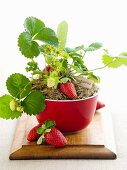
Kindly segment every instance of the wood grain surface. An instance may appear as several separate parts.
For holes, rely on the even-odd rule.
[[[102,111],[96,113],[92,122],[87,128],[79,132],[71,134],[65,134],[65,136],[68,142],[67,146],[63,147],[55,147],[47,144],[37,145],[36,142],[29,142],[25,139],[30,129],[36,125],[37,125],[37,121],[35,117],[33,116],[28,116],[24,114],[19,120],[17,124],[17,126],[11,149],[11,152],[9,158],[12,160],[19,159],[115,159],[116,157],[114,138],[113,134],[111,117],[109,113],[103,109],[100,110]]]

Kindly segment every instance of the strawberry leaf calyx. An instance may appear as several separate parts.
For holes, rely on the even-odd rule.
[[[38,144],[40,144],[44,142],[45,140],[45,133],[47,133],[51,132],[51,130],[55,125],[56,127],[56,125],[55,121],[50,120],[46,120],[44,124],[40,125],[42,126],[38,128],[37,131],[38,134],[41,135],[38,140],[37,143]]]
[[[46,129],[45,124],[42,125],[42,126],[37,129],[37,133],[41,135],[42,134],[43,134]]]
[[[45,134],[41,135],[37,141],[38,146],[39,145],[43,142],[45,141],[45,139],[44,135]]]
[[[46,120],[45,123],[46,128],[48,129],[53,127],[57,125],[56,124],[55,121],[50,120]]]
[[[64,83],[71,82],[71,79],[67,77],[63,77],[65,78],[60,79],[60,83]]]

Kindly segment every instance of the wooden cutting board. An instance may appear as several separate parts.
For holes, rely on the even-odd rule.
[[[25,139],[30,129],[36,125],[37,125],[37,121],[35,117],[33,116],[29,116],[24,114],[19,120],[17,126],[14,137],[9,158],[12,160],[33,159],[86,159],[115,159],[116,155],[114,139],[112,125],[111,116],[108,111],[104,110],[106,109],[101,109],[101,112],[96,112],[92,122],[87,128],[79,132],[65,135],[66,138],[68,142],[68,145],[64,147],[55,147],[47,144],[37,145],[36,142],[29,142]]]

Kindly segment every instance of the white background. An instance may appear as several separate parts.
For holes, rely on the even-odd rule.
[[[108,48],[110,52],[114,55],[116,55],[123,51],[127,51],[127,13],[126,6],[127,8],[126,0],[95,0],[77,0],[71,1],[65,0],[59,1],[61,0],[45,0],[35,0],[37,1],[29,0],[25,1],[25,0],[20,1],[10,0],[0,1],[0,81],[0,94],[3,94],[5,91],[5,82],[7,77],[12,73],[16,72],[25,73],[26,64],[28,60],[24,58],[19,51],[17,45],[17,39],[19,34],[24,30],[23,23],[26,17],[30,16],[34,16],[44,21],[46,25],[56,30],[59,22],[63,20],[67,21],[69,25],[68,40],[67,44],[71,47],[82,44],[87,45],[93,42],[98,41],[103,43],[104,48]],[[122,97],[122,91],[126,85],[126,78],[127,68],[112,69],[102,71],[97,75],[101,75],[101,86],[103,82],[102,88],[106,88],[110,96],[114,93],[119,93],[120,97]],[[96,66],[100,66],[99,53],[93,53],[92,57],[86,57],[93,69]],[[43,64],[43,57],[40,57],[41,60],[40,65]]]
[[[25,73],[25,69],[27,61],[21,54],[18,49],[17,42],[18,35],[23,31],[23,23],[25,18],[29,16],[34,16],[44,21],[46,25],[56,30],[58,23],[63,20],[67,21],[69,25],[68,41],[67,43],[69,47],[83,44],[87,45],[97,41],[102,42],[105,48],[108,48],[113,55],[116,55],[123,51],[127,51],[127,0],[54,0],[8,0],[0,0],[0,96],[7,92],[5,86],[5,81],[9,75],[15,72]],[[126,131],[127,126],[126,125],[127,119],[126,112],[127,98],[126,100],[127,92],[127,67],[122,67],[119,69],[106,69],[95,73],[101,76],[100,93],[100,97],[107,105],[111,110],[113,117],[115,135],[119,156],[119,158],[114,163],[105,161],[86,161],[82,160],[78,161],[48,161],[50,162],[42,161],[37,161],[35,162],[29,161],[22,165],[21,161],[13,162],[8,161],[8,155],[15,126],[16,121],[8,121],[0,119],[0,123],[2,128],[0,131],[0,151],[2,147],[2,152],[0,152],[0,158],[1,170],[17,170],[18,168],[23,169],[43,169],[77,169],[104,169],[113,170],[120,169],[124,170],[127,166],[126,160],[127,156],[127,148],[125,145],[127,136]],[[101,66],[101,64],[98,52],[96,52],[86,58],[90,67]],[[43,59],[40,58],[40,65],[43,65]]]

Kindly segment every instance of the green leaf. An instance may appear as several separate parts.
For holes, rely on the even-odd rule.
[[[98,42],[97,42],[90,44],[86,49],[85,47],[85,51],[94,51],[100,49],[102,46],[102,44]]]
[[[70,67],[76,71],[78,73],[83,73],[82,69],[75,65],[70,65]]]
[[[63,77],[65,78],[60,79],[60,83],[65,83],[69,81],[71,81],[71,79],[67,77]]]
[[[38,43],[32,40],[32,37],[29,32],[24,32],[20,34],[18,38],[18,43],[19,49],[24,56],[28,58],[32,58],[36,57],[40,54],[39,47]]]
[[[84,50],[84,45],[80,45],[80,46],[75,47],[75,51]]]
[[[106,54],[102,56],[102,60],[104,64],[111,68],[117,68],[123,65],[127,66],[127,52],[123,52],[121,53],[117,56],[113,57],[115,56],[111,56],[107,54]]]
[[[33,68],[36,69],[38,68],[38,63],[33,60],[29,62],[28,61],[28,65]]]
[[[121,66],[122,64],[120,60],[120,58],[115,58],[113,61],[113,63],[109,64],[108,67],[113,68],[117,68]]]
[[[83,58],[83,56],[82,55],[75,52],[69,54],[73,59],[73,56],[76,56],[81,58],[82,60]]]
[[[122,52],[122,53],[115,57],[111,56],[110,56],[107,54],[103,55],[102,58],[104,64],[107,64],[109,65],[107,66],[113,68],[117,68],[123,65],[127,66],[127,52]],[[112,62],[111,64],[108,64],[108,63]]]
[[[74,48],[71,48],[67,47],[64,49],[68,54],[69,52],[69,55],[75,54],[77,51],[84,50],[84,45],[81,45]]]
[[[117,68],[121,66],[122,64],[120,60],[120,58],[114,57],[109,56],[109,55],[106,54],[102,56],[102,60],[104,64],[108,66],[110,68]]]
[[[43,28],[34,38],[34,40],[39,40],[46,43],[56,46],[58,46],[58,39],[55,33],[52,29],[48,28]]]
[[[45,123],[46,129],[52,128],[52,127],[56,126],[56,125],[55,121],[50,120],[46,120]]]
[[[65,59],[69,59],[70,57],[71,56],[67,53],[63,52],[62,54],[61,52],[61,57],[63,57]]]
[[[19,99],[23,98],[29,94],[31,90],[32,86],[28,78],[21,74],[17,73],[13,74],[7,79],[6,84],[8,90],[11,95]]]
[[[24,26],[27,32],[28,32],[32,35],[30,36],[33,36],[40,31],[45,27],[45,24],[40,20],[34,17],[30,17],[26,18],[26,19],[24,23]]]
[[[39,134],[43,134],[46,129],[46,127],[44,123],[40,128],[37,129],[37,133]]]
[[[95,82],[95,83],[99,83],[100,81],[100,77],[98,76],[96,76],[92,73],[94,72],[90,72],[87,77],[89,78],[87,79],[89,79]]]
[[[106,65],[113,61],[113,57],[108,56],[110,55],[105,54],[102,56],[102,60],[105,65]]]
[[[79,69],[83,71],[87,71],[88,70],[86,66],[85,67],[83,59],[79,56],[77,56],[76,54],[73,56],[72,57],[74,65],[75,66],[79,68]]]
[[[41,45],[39,47],[40,52],[44,53],[45,51],[45,44]]]
[[[27,72],[29,71],[33,71],[31,72],[36,71],[40,71],[39,66],[38,68],[38,63],[33,60],[27,63],[28,67],[25,68]]]
[[[0,98],[0,117],[6,119],[10,119],[11,118],[12,119],[17,118],[21,116],[21,112],[16,111],[12,111],[10,108],[10,102],[15,99],[11,96],[9,95],[5,95],[1,97]]]
[[[65,59],[62,59],[62,67],[66,69],[67,69],[68,63],[69,62]]]
[[[45,55],[46,63],[50,65],[52,63],[53,57],[50,55]]]
[[[56,125],[55,121],[50,120],[46,120],[44,125],[43,123],[41,127],[37,129],[37,133],[41,135],[42,134],[44,134],[44,132],[48,132],[52,130],[50,129]]]
[[[66,21],[63,21],[58,25],[57,32],[59,44],[59,49],[62,50],[65,48],[66,44],[68,29],[68,25]]]
[[[24,108],[24,112],[25,112],[30,115],[34,114],[35,115],[43,111],[45,107],[45,98],[41,92],[39,91],[33,91],[22,101],[22,105]]]
[[[63,50],[68,53],[75,52],[75,49],[67,47]]]
[[[121,57],[125,58],[123,57],[127,57],[127,52],[123,52],[122,53],[121,52],[119,56],[121,59]]]
[[[119,62],[123,65],[127,66],[127,58],[119,58]]]
[[[103,49],[103,51],[106,53],[104,54],[108,54],[108,50],[107,49]]]

